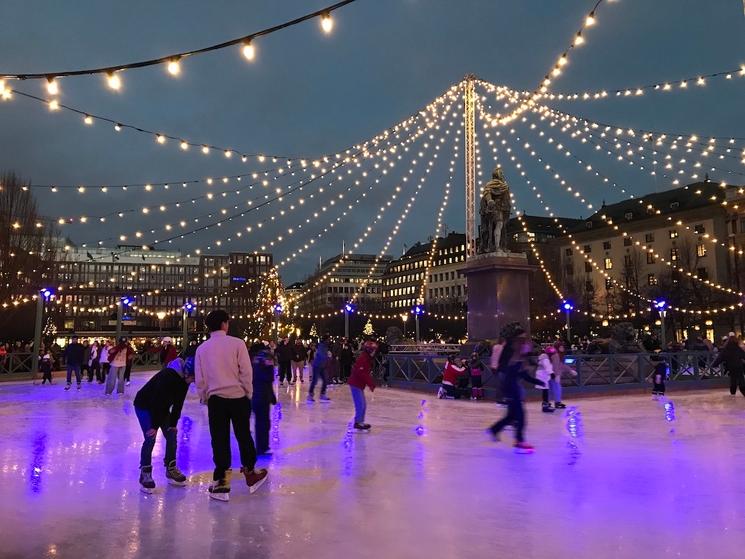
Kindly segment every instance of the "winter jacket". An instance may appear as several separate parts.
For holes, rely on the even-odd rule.
[[[178,372],[170,367],[166,367],[154,375],[137,393],[134,400],[134,406],[139,409],[146,410],[150,413],[152,426],[156,428],[164,425],[168,427],[176,427],[181,414],[183,405],[188,389],[188,384]]]
[[[210,337],[197,348],[195,359],[195,380],[201,401],[206,403],[210,397],[214,395],[224,398],[235,399],[245,397],[251,398],[253,389],[252,376],[252,367],[247,348],[243,340],[235,337],[229,336],[222,329],[210,333]]]
[[[500,369],[503,375],[502,390],[502,394],[504,398],[522,400],[523,398],[523,390],[519,381],[523,380],[532,384],[539,388],[546,388],[542,385],[542,381],[529,375],[524,368],[525,364],[522,360],[513,363],[509,363]]]
[[[169,363],[178,357],[178,352],[173,344],[168,343],[161,348],[160,355],[160,361],[163,366]]]
[[[314,358],[312,363],[314,368],[324,368],[325,364],[329,357],[328,358],[329,347],[324,343],[322,342],[318,344],[316,349]]]
[[[548,383],[551,378],[551,376],[554,372],[550,359],[546,353],[541,353],[538,358],[538,364],[535,371],[535,377],[543,383],[543,385],[536,385],[536,388],[542,390],[548,388]]]
[[[301,344],[295,344],[292,348],[292,356],[291,360],[295,362],[305,362],[308,357],[308,350]]]
[[[341,366],[353,364],[354,360],[354,355],[351,346],[345,345],[340,348],[339,355],[339,361]]]
[[[84,346],[78,342],[74,342],[67,345],[64,352],[64,355],[67,365],[82,365],[84,361]]]
[[[373,392],[376,386],[371,373],[374,363],[374,359],[372,355],[366,351],[362,351],[353,365],[350,376],[348,380],[349,385],[363,390],[366,386],[370,388]]]
[[[110,349],[108,353],[108,361],[115,367],[124,367],[134,352],[129,344],[123,345],[120,344]]]
[[[738,344],[728,342],[720,351],[712,364],[712,368],[720,364],[724,364],[730,375],[738,375],[743,373],[743,359],[745,359],[745,351],[740,348]]]
[[[496,343],[492,348],[490,360],[490,368],[494,370],[498,369],[499,359],[505,344],[500,344]]]
[[[466,371],[465,367],[459,367],[450,362],[448,362],[445,369],[443,373],[443,383],[445,384],[456,385],[458,381],[459,377],[464,376]]]
[[[292,361],[293,353],[293,347],[289,344],[282,343],[276,348],[275,355],[278,363],[289,363]]]
[[[276,396],[273,389],[274,374],[274,370],[273,366],[262,364],[255,360],[252,365],[253,371],[253,393],[252,397],[253,401],[268,402],[272,404],[276,404]]]

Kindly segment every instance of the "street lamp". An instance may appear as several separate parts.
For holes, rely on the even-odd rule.
[[[122,323],[124,307],[128,307],[130,305],[134,302],[134,298],[127,296],[123,296],[118,299],[117,304],[116,332],[117,344],[122,335]]]
[[[162,322],[164,319],[166,315],[167,314],[163,311],[159,311],[156,315],[159,321],[159,330],[162,334]]]
[[[570,318],[570,314],[574,309],[572,302],[566,299],[562,305],[562,309],[564,310],[566,317],[566,322],[567,342],[571,348],[571,333]]]
[[[422,305],[416,304],[411,311],[415,318],[416,337],[415,339],[417,344],[419,344],[420,340],[419,317],[425,313],[424,309]]]
[[[403,324],[403,333],[404,339],[406,336],[406,324],[408,319],[408,315],[406,314],[402,314],[401,317]]]
[[[660,341],[663,352],[666,348],[665,331],[665,321],[667,304],[665,300],[660,299],[653,301],[654,308],[657,310],[660,317],[661,326],[660,337]]]
[[[196,304],[190,301],[186,301],[182,307],[182,349],[185,351],[188,347],[188,319],[191,315],[192,312],[196,310]]]
[[[352,302],[346,302],[343,308],[345,321],[345,338],[349,341],[349,315],[357,310],[355,306]]]

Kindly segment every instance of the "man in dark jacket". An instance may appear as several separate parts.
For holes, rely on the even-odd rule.
[[[166,439],[166,451],[164,461],[168,481],[173,485],[184,486],[187,479],[176,466],[177,426],[189,385],[194,381],[194,360],[191,356],[185,361],[180,358],[175,359],[150,379],[138,392],[134,400],[135,412],[143,432],[144,440],[141,450],[140,467],[140,483],[143,492],[151,493],[155,486],[152,476],[152,453],[156,439],[157,429],[161,430]]]
[[[745,368],[743,361],[745,358],[745,351],[740,347],[737,339],[734,333],[730,333],[727,341],[712,364],[712,368],[717,366],[722,363],[727,370],[730,377],[730,394],[735,395],[738,388],[743,396],[745,396],[745,381],[744,374]]]
[[[271,454],[269,442],[269,434],[271,426],[270,415],[270,405],[276,405],[277,401],[273,388],[274,372],[274,364],[271,351],[267,350],[261,350],[254,356],[252,364],[253,372],[253,380],[252,411],[255,416],[255,430],[256,450],[259,455],[266,455]]]
[[[342,383],[348,379],[351,373],[352,365],[354,361],[354,355],[353,350],[346,337],[342,342],[339,352],[340,378]]]
[[[83,345],[78,342],[78,337],[74,334],[71,338],[71,342],[66,347],[64,353],[67,371],[67,380],[65,390],[69,390],[71,387],[71,383],[72,373],[75,372],[78,391],[81,387],[81,369],[84,358],[84,353],[85,349]]]
[[[322,382],[320,400],[323,401],[329,401],[326,391],[328,382],[326,375],[326,363],[329,358],[329,334],[323,336],[317,346],[312,364],[312,379],[307,400],[309,402],[314,402],[314,389],[319,379]]]
[[[282,385],[285,379],[286,379],[289,385],[292,379],[291,364],[293,353],[293,349],[289,342],[289,340],[286,336],[280,343],[276,349],[275,354],[278,365],[279,384]]]

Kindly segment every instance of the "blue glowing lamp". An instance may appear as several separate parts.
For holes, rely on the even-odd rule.
[[[415,315],[417,316],[421,316],[426,313],[425,312],[424,307],[421,305],[417,305],[415,306],[414,306],[411,312]]]
[[[134,300],[128,296],[126,296],[121,298],[121,303],[125,306],[129,306],[132,302],[133,304]]]
[[[281,303],[279,302],[273,306],[273,310],[275,314],[281,314],[283,311],[283,307]]]
[[[40,293],[44,300],[49,301],[50,299],[54,294],[53,290],[49,289],[50,288],[45,288],[40,291]]]
[[[659,311],[664,311],[666,308],[667,304],[665,300],[654,300],[653,303],[655,308]]]
[[[568,300],[563,303],[562,307],[565,312],[570,312],[574,309],[572,302]]]
[[[344,309],[343,310],[347,313],[351,313],[355,312],[355,306],[353,303],[349,302],[344,305]]]
[[[196,309],[196,304],[190,301],[188,301],[183,305],[183,309],[188,313],[190,313]]]

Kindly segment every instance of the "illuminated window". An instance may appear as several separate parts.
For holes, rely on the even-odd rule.
[[[605,258],[604,261],[604,267],[607,271],[608,270],[612,269],[612,259],[610,258]]]

